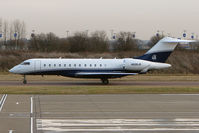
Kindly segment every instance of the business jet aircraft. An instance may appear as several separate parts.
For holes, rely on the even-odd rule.
[[[31,59],[26,60],[8,71],[12,73],[24,75],[24,79],[23,83],[27,84],[26,75],[58,75],[70,77],[81,78],[100,78],[103,84],[108,84],[110,78],[118,78],[126,76],[146,73],[151,70],[163,69],[171,67],[171,65],[166,63],[165,62],[175,48],[179,43],[184,43],[195,42],[192,40],[182,40],[169,37],[166,37],[162,39],[147,52],[143,55],[135,58],[113,59],[101,59],[103,58],[95,59],[73,59],[51,58],[45,58],[39,59],[41,58]]]

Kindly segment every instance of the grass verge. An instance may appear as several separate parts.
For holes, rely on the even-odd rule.
[[[186,87],[182,86],[174,87],[169,87],[155,86],[157,87],[149,86],[114,86],[116,87],[110,86],[66,86],[68,87],[62,86],[55,86],[57,87],[51,86],[4,86],[0,86],[0,94],[51,94],[49,95],[54,94],[172,94],[195,93],[199,93],[199,87]]]

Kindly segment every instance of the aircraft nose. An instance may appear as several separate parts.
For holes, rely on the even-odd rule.
[[[16,73],[16,68],[14,67],[10,69],[9,72],[14,73]]]
[[[14,73],[14,68],[11,68],[9,71],[9,72]]]

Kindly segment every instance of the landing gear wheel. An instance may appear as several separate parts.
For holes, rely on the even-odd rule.
[[[107,79],[101,79],[102,83],[105,85],[109,84],[109,80]]]
[[[23,84],[27,84],[26,75],[24,75],[24,77]]]
[[[27,84],[27,80],[25,80],[24,79],[23,84]]]

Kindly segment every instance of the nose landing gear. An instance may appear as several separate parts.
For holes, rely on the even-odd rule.
[[[109,82],[108,78],[101,78],[101,80],[104,85],[108,85],[109,83]]]
[[[23,82],[23,84],[27,84],[26,75],[22,76],[24,77]]]

